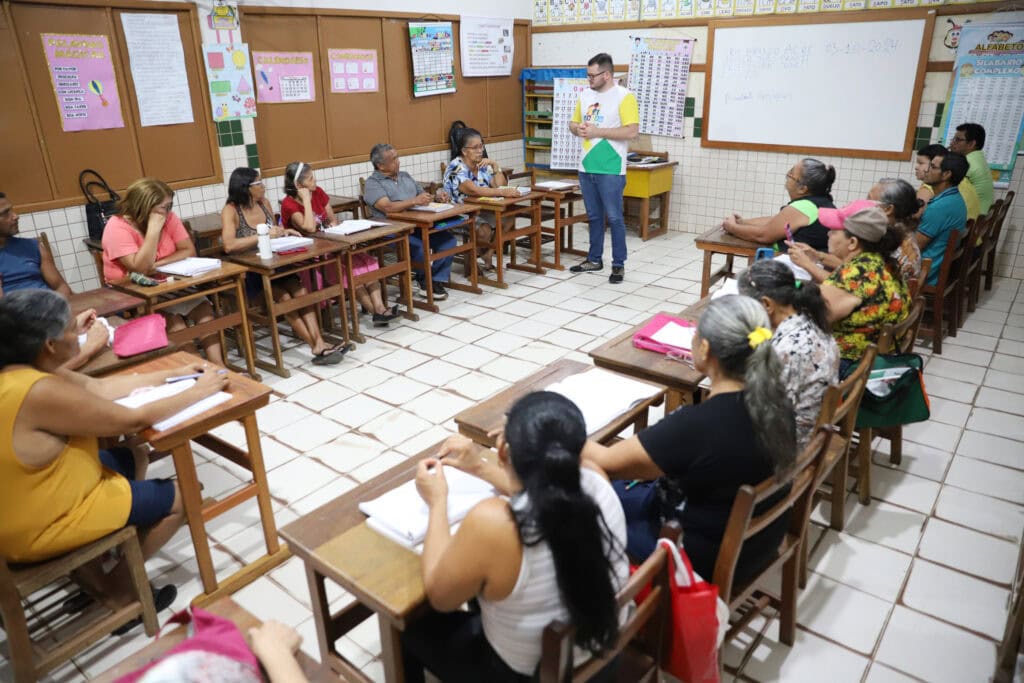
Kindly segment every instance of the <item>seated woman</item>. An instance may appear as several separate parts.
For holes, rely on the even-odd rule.
[[[475,197],[520,197],[518,190],[511,188],[501,189],[507,184],[507,180],[498,162],[485,157],[482,135],[474,128],[464,128],[460,130],[459,139],[462,145],[460,155],[453,158],[444,172],[443,187],[455,204],[463,204],[466,196]],[[482,211],[477,214],[476,225],[476,237],[478,245],[488,245],[478,249],[478,256],[482,257],[481,265],[484,271],[493,270],[494,241],[496,226],[494,213]],[[509,227],[515,223],[513,218],[503,227]]]
[[[840,266],[829,275],[813,261],[808,249],[791,249],[793,262],[808,270],[816,280],[822,279],[821,293],[827,305],[833,335],[839,345],[841,374],[858,361],[869,344],[877,342],[883,325],[900,323],[909,312],[911,304],[908,291],[896,261],[891,255],[898,248],[902,236],[890,226],[886,213],[875,205],[847,215],[839,209],[821,217],[830,228],[829,253],[840,260]]]
[[[817,285],[795,279],[791,268],[777,260],[762,260],[756,262],[738,277],[739,293],[760,301],[767,312],[773,329],[772,346],[782,362],[781,379],[794,409],[797,434],[797,451],[801,452],[809,440],[819,416],[825,391],[838,378],[839,350],[830,332],[825,303]]]
[[[137,527],[143,555],[150,558],[182,525],[184,517],[178,484],[172,480],[144,480],[149,454],[141,449],[118,448],[100,451],[97,438],[136,433],[227,387],[227,377],[210,370],[182,393],[132,409],[113,402],[139,388],[160,385],[169,377],[204,371],[206,366],[198,365],[145,374],[119,375],[97,380],[59,367],[79,350],[76,323],[64,298],[49,290],[22,290],[0,299],[0,416],[0,527],[0,555],[13,562],[34,562],[49,559],[87,544],[130,524]],[[77,577],[89,591],[119,601],[132,599],[127,590],[132,584],[124,563],[106,575],[96,562]],[[173,585],[155,592],[158,608],[168,607],[177,595]]]
[[[653,550],[664,518],[678,517],[684,530],[683,543],[695,571],[710,582],[736,493],[741,486],[758,484],[771,477],[781,477],[791,470],[797,456],[793,408],[781,379],[782,365],[771,344],[770,320],[763,306],[749,297],[729,295],[711,301],[699,320],[692,347],[694,368],[710,377],[710,397],[695,405],[681,407],[642,432],[608,447],[589,441],[583,451],[584,459],[600,467],[613,479],[651,481],[655,483],[639,486],[616,484],[616,491],[624,498],[629,532],[628,551],[635,562],[645,559]],[[736,581],[743,581],[758,571],[777,550],[787,527],[789,515],[784,515],[745,544],[736,569]],[[768,507],[786,494],[785,488],[764,504]],[[638,497],[643,497],[645,504],[631,507]]]
[[[905,180],[893,178],[882,178],[871,187],[867,198],[876,202],[886,215],[890,226],[902,236],[899,245],[892,255],[898,262],[901,274],[905,282],[914,279],[920,279],[922,262],[922,256],[915,234],[917,222],[916,214],[923,208],[924,204],[917,196],[912,186]]]
[[[228,187],[228,199],[222,211],[222,242],[226,253],[236,253],[256,249],[258,237],[255,226],[265,222],[269,226],[271,239],[289,234],[299,235],[298,231],[277,226],[258,171],[248,168],[237,168],[232,172]],[[324,341],[314,308],[307,308],[285,314],[286,319],[297,336],[308,344],[313,355],[313,363],[319,365],[337,364],[343,357],[344,347],[331,346]],[[276,302],[286,301],[292,298],[305,295],[307,291],[296,276],[291,276],[275,280],[272,286],[272,296]],[[246,273],[246,293],[251,303],[261,303],[265,294],[262,287],[262,278],[254,273]]]
[[[292,162],[286,168],[284,179],[285,198],[281,201],[281,225],[287,229],[294,229],[302,234],[309,235],[332,226],[338,222],[331,206],[328,194],[317,185],[313,167],[302,162]],[[380,282],[376,281],[355,287],[355,295],[364,312],[372,314],[375,326],[385,325],[398,316],[397,306],[388,307],[384,302]],[[353,275],[359,276],[379,268],[376,258],[364,253],[353,255]],[[329,280],[334,277],[332,271],[327,270]],[[343,272],[343,286],[347,287],[347,281]]]
[[[774,244],[780,251],[786,251],[789,241],[806,244],[821,251],[827,248],[828,230],[818,221],[819,209],[834,207],[831,191],[836,175],[835,168],[815,159],[805,158],[793,166],[786,175],[785,187],[791,201],[773,216],[753,218],[741,218],[736,212],[722,222],[722,226],[727,232],[743,239],[769,245]]]
[[[530,681],[540,660],[543,629],[554,619],[575,625],[575,645],[591,653],[599,653],[617,643],[620,616],[614,597],[628,577],[628,563],[623,551],[626,533],[622,509],[609,482],[598,471],[581,465],[580,452],[587,440],[583,416],[573,402],[553,392],[536,392],[519,399],[509,411],[503,436],[498,434],[496,457],[482,458],[479,447],[463,436],[451,436],[439,453],[439,459],[428,458],[417,466],[416,485],[429,509],[429,524],[422,557],[424,588],[434,612],[412,623],[402,635],[407,681],[424,681],[424,667],[446,683]],[[475,505],[452,536],[447,515],[446,467],[456,467],[490,482],[500,495]],[[459,611],[463,603],[476,598],[480,612]]]
[[[102,240],[103,250],[104,278],[108,282],[123,280],[131,273],[153,274],[158,266],[196,256],[195,247],[181,220],[172,210],[174,192],[165,182],[152,178],[142,178],[130,184],[119,206],[119,214],[111,217],[104,228]],[[207,299],[203,298],[184,301],[161,309],[160,313],[167,319],[168,331],[177,331],[187,327],[186,318],[196,324],[214,320],[213,308]],[[219,336],[214,334],[200,340],[209,360],[221,366],[224,362]]]

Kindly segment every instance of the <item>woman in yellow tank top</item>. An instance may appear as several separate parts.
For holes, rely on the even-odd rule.
[[[0,555],[13,562],[41,561],[80,547],[130,523],[137,526],[144,556],[149,557],[167,541],[184,522],[177,483],[167,480],[144,480],[148,456],[140,449],[121,448],[100,452],[96,438],[135,433],[224,388],[228,379],[214,372],[204,373],[193,387],[177,395],[131,410],[112,401],[139,388],[162,383],[167,377],[203,371],[201,363],[172,371],[97,379],[59,368],[79,351],[77,332],[67,301],[50,290],[20,290],[0,298],[0,420],[0,544]],[[105,575],[95,566],[79,577],[88,589],[117,598],[130,583],[122,566]]]

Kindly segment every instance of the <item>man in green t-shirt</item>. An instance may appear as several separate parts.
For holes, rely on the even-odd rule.
[[[955,135],[949,143],[950,151],[964,155],[969,163],[967,178],[978,194],[979,208],[982,215],[988,212],[993,202],[994,185],[992,175],[988,163],[982,150],[985,142],[986,133],[984,127],[976,123],[964,123],[957,126]]]

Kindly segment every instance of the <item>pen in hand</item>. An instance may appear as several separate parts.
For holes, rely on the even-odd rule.
[[[193,379],[197,379],[203,375],[203,373],[194,373],[185,375],[170,377],[164,380],[166,384]],[[222,375],[227,373],[227,369],[217,370],[217,374]]]

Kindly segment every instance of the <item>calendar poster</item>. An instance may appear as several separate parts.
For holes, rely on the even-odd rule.
[[[315,101],[314,60],[312,52],[252,52],[257,90],[257,102],[262,103],[283,103]]]
[[[587,78],[554,78],[554,90],[552,124],[552,141],[550,167],[554,169],[565,169],[578,170],[582,156],[582,140],[570,132],[568,126],[581,93],[589,87]]]
[[[417,97],[455,92],[454,57],[453,31],[451,22],[437,22],[427,23],[409,22],[409,31],[413,70],[413,94]]]
[[[946,118],[943,126],[947,145],[954,136],[956,126],[964,122],[977,122],[986,129],[984,152],[991,170],[1009,171],[1013,169],[1024,124],[1024,23],[1007,23],[965,24],[961,30],[949,103],[945,106]]]
[[[328,49],[328,60],[332,93],[348,93],[379,92],[378,59],[377,49]]]
[[[678,137],[683,137],[684,108],[693,46],[693,39],[633,37],[628,86],[635,94],[639,105],[640,133],[645,134]]]

